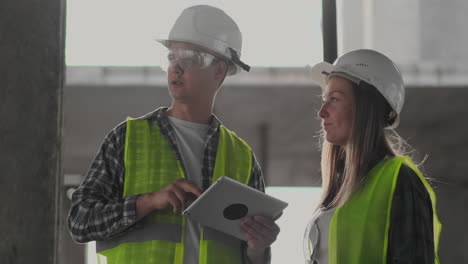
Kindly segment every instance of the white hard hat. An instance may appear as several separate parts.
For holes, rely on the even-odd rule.
[[[402,76],[396,65],[386,56],[376,51],[368,49],[359,49],[343,54],[332,64],[325,62],[319,63],[312,67],[312,79],[318,83],[323,88],[325,88],[328,78],[332,76],[338,76],[343,77],[357,83],[364,81],[374,86],[384,97],[398,116],[392,127],[396,127],[399,122],[399,116],[404,102],[405,92]]]
[[[226,58],[229,62],[227,75],[233,75],[240,72],[240,68],[249,71],[249,66],[240,61],[242,42],[242,35],[235,21],[222,10],[218,8],[206,5],[197,5],[185,9],[177,19],[170,32],[168,39],[158,39],[159,42],[168,47],[171,41],[177,41],[186,42],[198,45]]]

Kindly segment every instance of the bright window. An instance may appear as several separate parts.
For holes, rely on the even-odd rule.
[[[272,246],[272,264],[297,263],[304,263],[305,261],[303,251],[303,238],[305,229],[312,217],[313,212],[321,195],[321,188],[317,187],[268,187],[266,191],[269,194],[289,203],[282,216],[277,222],[281,230],[277,239]]]
[[[281,230],[277,240],[272,246],[272,264],[297,263],[304,263],[303,248],[303,237],[305,229],[312,216],[313,211],[321,195],[321,188],[315,187],[267,187],[267,193],[289,203],[282,216],[276,221]],[[87,264],[96,264],[95,241],[87,244]]]
[[[150,66],[159,64],[159,54],[163,47],[153,39],[166,37],[173,23],[182,10],[187,7],[198,4],[207,4],[219,7],[224,10],[235,19],[243,34],[243,46],[242,59],[252,66],[260,66],[273,67],[277,66],[294,67],[302,67],[322,60],[321,9],[321,1],[300,0],[280,1],[261,0],[249,1],[245,0],[231,1],[195,1],[191,0],[173,1],[136,0],[132,1],[116,0],[67,0],[66,64],[71,66],[82,65],[115,65]]]

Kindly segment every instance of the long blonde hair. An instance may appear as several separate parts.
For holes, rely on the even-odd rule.
[[[351,82],[354,106],[354,113],[351,131],[347,144],[345,146],[333,145],[325,140],[323,128],[321,137],[322,145],[321,163],[322,175],[322,187],[323,191],[319,206],[327,208],[333,208],[344,202],[347,198],[364,180],[370,169],[386,156],[398,156],[403,155],[406,144],[394,130],[387,127],[395,121],[396,115],[384,97],[379,93],[375,87],[365,82],[361,81],[359,85]]]

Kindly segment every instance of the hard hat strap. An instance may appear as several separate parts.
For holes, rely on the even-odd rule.
[[[234,63],[238,65],[243,69],[248,72],[249,72],[251,67],[248,65],[242,62],[239,58],[236,52],[231,48],[229,48],[231,55],[232,58],[231,59]]]

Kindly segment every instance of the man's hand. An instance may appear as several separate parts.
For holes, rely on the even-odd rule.
[[[271,219],[261,216],[246,216],[241,222],[241,230],[242,234],[246,237],[248,246],[247,253],[250,260],[254,263],[264,263],[265,255],[265,249],[269,247],[276,239],[280,231],[279,226]]]
[[[197,186],[185,179],[178,179],[170,184],[158,190],[139,196],[137,200],[137,214],[138,218],[144,217],[147,214],[153,210],[161,210],[171,206],[174,213],[179,213],[183,211],[186,207],[188,201],[193,200],[200,196],[202,192]]]

